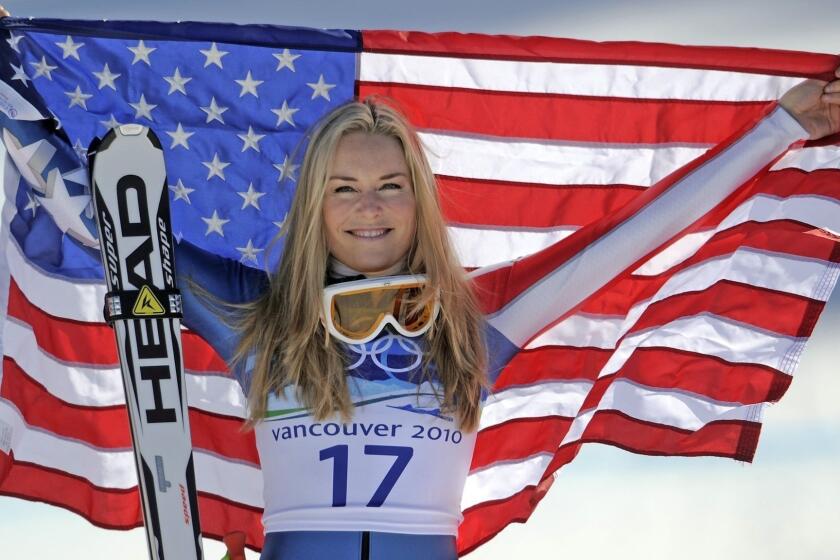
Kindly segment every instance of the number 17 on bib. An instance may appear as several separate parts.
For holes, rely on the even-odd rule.
[[[160,142],[149,128],[135,124],[121,126],[108,132],[102,140],[91,147],[91,173],[100,244],[108,289],[105,304],[105,318],[114,329],[119,352],[150,557],[154,560],[198,560],[202,558],[201,542],[180,333],[181,301],[175,282],[172,242],[164,160]]]

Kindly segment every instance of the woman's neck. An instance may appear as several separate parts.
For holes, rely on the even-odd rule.
[[[370,277],[375,276],[389,276],[401,274],[406,272],[406,260],[402,259],[394,265],[383,271],[379,272],[374,275],[364,273],[356,270],[343,263],[330,255],[328,266],[329,275],[333,277],[341,278],[345,277],[360,276]]]

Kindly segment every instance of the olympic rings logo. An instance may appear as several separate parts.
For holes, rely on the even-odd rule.
[[[366,344],[346,345],[350,350],[359,356],[355,362],[347,367],[348,370],[357,369],[369,356],[377,367],[391,375],[399,373],[405,373],[413,370],[421,365],[423,357],[423,352],[419,344],[412,340],[404,337],[389,333],[384,336]],[[391,367],[389,357],[402,357],[405,356],[413,356],[413,361],[405,367]],[[396,350],[395,343],[402,352],[391,352],[392,348]]]

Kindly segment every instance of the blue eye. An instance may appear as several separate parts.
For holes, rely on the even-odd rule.
[[[335,193],[344,193],[355,192],[354,188],[348,185],[341,185],[343,186],[336,187],[334,190]]]
[[[386,189],[390,190],[397,189],[402,189],[402,186],[398,184],[394,183],[387,183],[383,185],[382,185],[381,189]]]

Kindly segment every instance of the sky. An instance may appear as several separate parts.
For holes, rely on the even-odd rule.
[[[835,293],[818,325],[788,394],[765,413],[763,434],[754,462],[750,465],[722,459],[644,457],[602,445],[588,445],[572,463],[560,471],[554,486],[526,525],[515,525],[468,557],[474,560],[574,557],[661,560],[676,557],[687,560],[712,558],[825,559],[840,557],[840,405],[840,294]],[[699,45],[732,45],[840,53],[840,34],[837,29],[837,0],[812,0],[806,9],[796,2],[773,0],[710,0],[690,3],[677,0],[591,0],[585,3],[562,0],[427,0],[407,3],[379,0],[240,1],[236,3],[202,0],[128,2],[76,0],[69,11],[67,0],[5,0],[6,7],[16,16],[127,19],[193,20],[348,28],[478,32],[553,36],[597,40],[638,40]],[[146,559],[143,529],[124,532],[98,530],[78,516],[50,506],[0,496],[0,541],[4,558],[120,559]],[[206,559],[221,558],[224,549],[213,541],[205,541]]]

